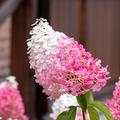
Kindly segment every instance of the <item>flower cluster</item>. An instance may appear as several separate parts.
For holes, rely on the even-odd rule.
[[[112,100],[109,100],[108,99],[107,104],[109,108],[113,114],[115,120],[120,120],[120,79],[119,82],[116,83],[116,86],[114,92],[113,91],[113,96]]]
[[[78,106],[79,104],[77,102],[76,97],[68,94],[63,94],[65,95],[61,95],[60,98],[55,100],[55,101],[52,105],[52,114],[51,112],[50,117],[54,119],[55,120],[56,120],[57,116],[64,111],[65,111],[69,110],[69,106]]]
[[[25,109],[24,111],[24,106],[19,90],[17,88],[17,82],[15,82],[14,77],[10,77],[6,78],[8,80],[4,80],[4,81],[0,83],[0,117],[5,120],[9,119],[22,120],[28,120],[27,116],[25,114],[24,116]]]
[[[107,82],[110,77],[108,77],[109,72],[107,70],[107,66],[102,68],[101,64],[101,60],[93,58],[90,52],[86,52],[82,45],[75,41],[74,38],[69,37],[63,33],[62,32],[54,31],[51,26],[50,26],[46,20],[41,18],[41,19],[36,21],[32,30],[30,31],[31,37],[28,41],[28,51],[30,62],[30,67],[36,70],[35,71],[36,82],[43,86],[44,90],[42,91],[44,92],[48,95],[50,99],[56,99],[61,95],[65,93],[71,94],[77,96],[85,93],[90,90],[97,91],[98,91],[103,87],[105,86]]]
[[[68,111],[70,106],[79,106],[78,101],[77,103],[76,97],[68,94],[63,94],[65,95],[61,95],[59,99],[56,99],[54,103],[52,105],[52,113],[50,113],[50,117],[54,120],[56,120],[57,116],[61,113],[65,111]],[[83,120],[82,111],[79,107],[78,109],[77,107],[76,116],[75,120]],[[89,120],[89,117],[87,113],[86,116],[87,117],[86,120]]]

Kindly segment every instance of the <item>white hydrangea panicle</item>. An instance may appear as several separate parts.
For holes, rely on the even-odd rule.
[[[82,110],[79,106],[78,108],[79,105],[77,101],[75,96],[68,94],[64,94],[62,95],[61,95],[59,99],[56,99],[52,106],[52,113],[50,113],[49,117],[50,115],[50,118],[54,119],[52,120],[56,120],[56,119],[60,113],[65,112],[63,111],[68,111],[70,106],[76,106],[77,107],[76,111],[76,115],[75,120],[83,120],[82,111]],[[86,112],[85,117],[86,115],[86,120],[90,120],[88,112]]]
[[[0,82],[0,88],[3,87],[7,86],[11,86],[15,88],[19,87],[18,86],[18,82],[16,81],[16,77],[14,76],[9,76],[7,77],[3,80]]]
[[[50,115],[51,118],[53,118],[53,120],[56,120],[57,116],[62,112],[69,110],[69,107],[72,106],[78,106],[78,101],[77,103],[76,97],[68,94],[63,94],[65,95],[61,95],[59,99],[56,99],[52,106],[52,113]]]

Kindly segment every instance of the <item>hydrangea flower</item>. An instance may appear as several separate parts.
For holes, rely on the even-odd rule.
[[[98,91],[103,87],[105,86],[107,82],[110,77],[108,77],[109,72],[107,70],[107,66],[102,68],[101,64],[101,60],[93,58],[90,52],[85,51],[85,50],[82,45],[77,42],[74,38],[68,36],[61,32],[55,31],[53,29],[48,23],[45,19],[41,18],[39,21],[38,19],[34,25],[33,23],[33,28],[30,32],[31,37],[28,41],[27,46],[28,44],[28,51],[30,62],[30,68],[36,69],[35,70],[35,72],[36,82],[43,86],[44,90],[42,91],[44,92],[48,95],[50,99],[55,99],[59,98],[59,96],[66,93],[78,96],[85,93],[90,90],[97,91]]]
[[[50,117],[54,119],[55,120],[56,120],[57,117],[61,112],[69,110],[69,106],[78,106],[79,104],[77,102],[76,97],[68,94],[63,94],[65,95],[61,95],[59,99],[56,99],[54,103],[52,105],[52,114],[51,112]]]
[[[70,106],[79,106],[79,104],[77,102],[76,97],[68,94],[63,94],[65,95],[61,95],[60,98],[55,100],[55,101],[52,105],[52,113],[50,113],[50,117],[54,120],[56,120],[57,116],[61,113],[65,111],[68,111]],[[76,118],[75,120],[83,120],[82,111],[79,107],[78,109],[77,107]],[[86,120],[89,120],[89,117],[87,113],[86,116],[87,117]]]
[[[6,120],[28,120],[27,116],[25,115],[24,114],[25,110],[24,109],[24,105],[22,99],[22,98],[18,89],[17,88],[18,83],[15,81],[15,77],[14,77],[10,76],[12,77],[7,77],[5,81],[4,79],[0,84],[0,118]]]
[[[113,98],[112,99],[107,101],[107,105],[113,114],[114,118],[114,120],[120,120],[120,78],[119,80],[116,84],[115,90],[114,90],[113,94]]]

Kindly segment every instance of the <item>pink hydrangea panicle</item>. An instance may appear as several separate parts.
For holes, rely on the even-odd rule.
[[[35,24],[34,23],[33,28],[30,32],[31,37],[28,41],[27,46],[28,44],[28,51],[30,63],[30,68],[36,69],[35,70],[35,72],[36,82],[43,86],[44,90],[43,90],[51,99],[55,99],[59,97],[61,95],[65,93],[71,94],[77,96],[85,93],[90,90],[97,91],[98,91],[103,87],[105,86],[107,82],[110,77],[108,77],[109,72],[107,70],[107,66],[102,68],[101,64],[101,60],[93,58],[90,52],[88,52],[84,49],[83,45],[79,44],[74,38],[68,36],[61,32],[55,31],[53,29],[45,19],[41,18],[41,19],[37,20]]]
[[[119,80],[116,84],[115,90],[113,92],[113,98],[111,100],[107,100],[107,105],[113,114],[114,120],[120,120],[120,77]]]
[[[28,117],[24,114],[25,112],[24,105],[22,99],[22,98],[19,91],[17,87],[18,83],[15,81],[15,77],[11,76],[9,77],[7,77],[5,81],[4,79],[1,83],[0,81],[0,118],[2,118],[4,120],[9,120],[7,119],[14,120],[28,120]]]

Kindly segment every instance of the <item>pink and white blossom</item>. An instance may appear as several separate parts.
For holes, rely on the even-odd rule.
[[[19,91],[17,87],[18,83],[15,81],[15,77],[10,76],[12,77],[7,77],[5,81],[4,79],[1,83],[0,81],[0,118],[4,120],[9,120],[7,119],[14,120],[28,120],[28,117],[24,114],[25,112],[25,110],[22,98]]]
[[[90,90],[97,91],[101,90],[101,88],[105,86],[107,82],[110,77],[108,76],[109,72],[107,70],[107,66],[102,68],[101,64],[101,60],[93,58],[90,52],[88,52],[84,49],[83,45],[79,44],[74,38],[68,36],[61,32],[55,31],[53,29],[45,19],[41,18],[42,19],[35,21],[37,22],[33,25],[33,29],[30,32],[31,37],[28,41],[27,46],[28,44],[28,51],[30,62],[30,68],[33,68],[35,71],[36,82],[43,86],[44,90],[42,91],[44,92],[48,95],[50,99],[55,99],[59,98],[59,96],[66,93],[71,94],[77,96],[85,93]]]

